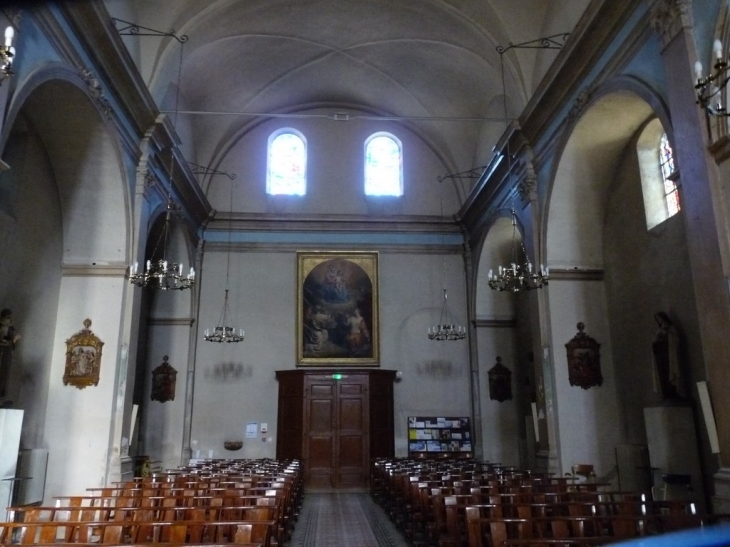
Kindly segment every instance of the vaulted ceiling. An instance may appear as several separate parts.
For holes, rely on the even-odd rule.
[[[105,0],[106,7],[113,17],[188,38],[184,45],[170,38],[127,36],[123,38],[161,110],[196,111],[179,115],[179,125],[185,125],[193,142],[188,147],[189,161],[214,162],[227,142],[262,118],[246,114],[289,114],[308,115],[341,112],[355,116],[383,116],[399,118],[433,147],[451,169],[467,169],[489,160],[491,148],[505,128],[502,65],[498,48],[572,31],[590,0],[175,0]],[[558,53],[554,50],[513,48],[504,54],[507,116],[513,118],[521,112]]]

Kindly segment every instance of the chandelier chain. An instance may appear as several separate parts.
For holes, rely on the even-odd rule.
[[[175,167],[175,151],[174,144],[170,144],[170,166],[168,176],[168,187],[166,211],[162,232],[158,238],[152,253],[146,263],[146,267],[140,273],[139,265],[136,261],[129,266],[129,279],[131,283],[139,287],[150,287],[162,290],[182,290],[191,288],[195,282],[195,268],[191,266],[187,275],[183,275],[183,263],[175,260],[168,262],[167,257],[167,246],[171,241],[170,228],[172,213],[179,209],[173,198],[173,182]],[[183,50],[181,45],[177,87],[175,97],[175,109],[176,113],[173,120],[173,128],[176,127],[180,88],[183,54]],[[155,260],[160,246],[162,241],[162,257]]]
[[[446,285],[446,267],[445,252],[442,250],[442,275],[443,297],[442,307],[439,318],[439,323],[435,326],[429,327],[428,332],[428,337],[430,340],[443,341],[452,341],[461,340],[466,337],[466,328],[455,324],[451,317],[448,306],[448,295]],[[440,187],[440,218],[445,221],[443,203],[443,191],[444,179],[439,179]],[[442,230],[442,246],[445,246],[445,237]]]
[[[228,240],[225,289],[224,302],[219,321],[212,332],[207,328],[204,335],[205,341],[220,343],[236,343],[244,340],[245,334],[244,329],[237,329],[233,326],[227,325],[228,319],[233,324],[233,317],[230,310],[229,297],[230,261],[232,236],[233,222],[233,179],[231,179],[229,197],[228,232]]]

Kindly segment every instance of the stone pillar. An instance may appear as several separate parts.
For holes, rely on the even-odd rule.
[[[662,54],[667,85],[666,93],[672,120],[675,152],[680,175],[681,198],[701,336],[701,345],[716,417],[723,465],[730,466],[730,400],[724,392],[730,384],[730,336],[730,306],[725,279],[730,266],[723,261],[723,255],[727,255],[727,242],[723,233],[722,222],[716,213],[719,208],[721,192],[718,169],[707,149],[708,137],[704,112],[695,104],[694,75],[694,63],[699,60],[693,33],[692,0],[648,0],[650,7],[652,25],[660,36],[663,44]],[[721,477],[730,477],[730,470],[722,470],[716,479],[716,493],[725,490],[730,503],[730,482]]]

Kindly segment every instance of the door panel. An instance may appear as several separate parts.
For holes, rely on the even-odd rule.
[[[332,432],[333,428],[333,418],[332,414],[333,404],[334,401],[329,399],[312,399],[310,403],[309,432],[312,433]]]
[[[392,378],[394,373],[379,371],[346,371],[341,373],[341,379],[334,381],[332,371],[277,371],[277,379],[281,380],[277,440],[277,455],[281,451],[303,458],[306,486],[317,488],[367,488],[369,472],[369,459],[374,441],[380,437],[373,428],[383,433],[376,451],[392,455],[393,434],[392,413]],[[372,375],[383,378],[381,385],[371,392]],[[373,402],[377,408],[381,399],[386,408],[382,413],[379,408],[370,409]],[[370,421],[370,412],[377,411],[378,419]],[[296,453],[297,441],[302,454]]]
[[[350,430],[362,431],[363,427],[363,398],[357,399],[340,399],[339,404],[339,408],[340,408],[338,429],[341,431],[345,430],[352,431]]]

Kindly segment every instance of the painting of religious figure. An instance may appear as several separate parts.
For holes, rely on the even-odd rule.
[[[340,366],[345,365],[379,365],[378,268],[378,252],[298,252],[297,318],[297,364],[301,366],[314,365]]]
[[[87,318],[84,322],[84,328],[67,340],[66,364],[63,379],[64,385],[72,385],[80,389],[93,385],[98,385],[103,343],[90,329],[91,320]]]

